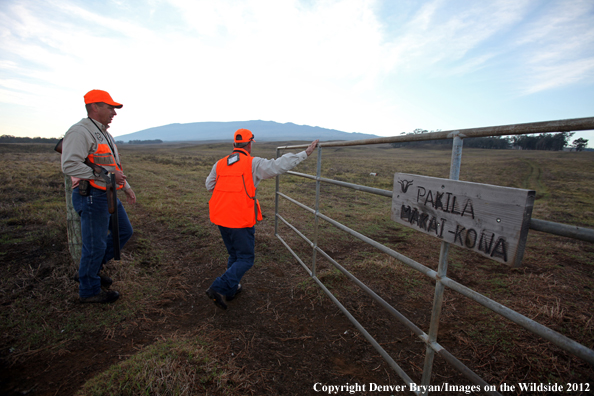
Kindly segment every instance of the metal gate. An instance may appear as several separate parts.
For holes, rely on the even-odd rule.
[[[276,177],[275,210],[275,234],[317,284],[328,296],[404,381],[415,394],[425,394],[421,389],[428,389],[418,387],[396,362],[333,295],[317,276],[316,255],[320,254],[409,329],[426,344],[426,350],[421,385],[429,386],[434,357],[436,353],[486,393],[492,395],[500,395],[495,385],[490,385],[449,352],[437,342],[437,336],[445,286],[465,296],[587,362],[594,366],[594,351],[579,343],[503,305],[498,303],[447,277],[449,244],[442,241],[438,266],[436,271],[378,242],[371,239],[319,212],[321,182],[391,198],[393,192],[321,177],[322,152],[324,147],[355,146],[388,143],[452,139],[453,143],[449,178],[457,181],[459,177],[463,142],[463,138],[590,130],[594,129],[594,117],[489,127],[352,141],[322,143],[318,144],[317,171],[315,176],[291,171],[289,174],[316,181],[315,208],[311,208],[279,191],[280,177]],[[318,246],[318,231],[320,219],[372,246],[416,270],[435,281],[434,298],[429,330],[427,334],[349,272]],[[279,198],[285,199],[315,215],[313,242],[279,214]],[[594,230],[531,218],[530,229],[543,232],[582,240],[594,243]],[[279,234],[279,219],[313,248],[312,266],[311,270]],[[278,146],[275,156],[279,157],[281,150],[303,148],[308,145]]]

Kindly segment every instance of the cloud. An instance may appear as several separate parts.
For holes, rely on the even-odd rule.
[[[391,59],[394,67],[402,66],[417,69],[429,69],[439,63],[446,73],[451,65],[455,66],[457,61],[464,61],[466,65],[463,70],[470,70],[472,65],[479,65],[494,55],[479,52],[478,56],[472,53],[481,45],[497,36],[522,20],[528,9],[528,1],[510,1],[504,0],[486,3],[482,2],[447,2],[436,0],[424,4],[411,18],[392,40],[391,44],[392,50]]]
[[[8,89],[0,88],[0,103],[15,104],[24,106],[28,106],[31,102],[32,98],[30,94],[25,93],[21,92],[16,92],[10,88]],[[4,85],[0,80],[0,86]]]
[[[17,63],[13,61],[2,60],[1,62],[0,60],[0,69],[7,70],[13,70],[17,69]]]
[[[0,101],[4,103],[27,107],[34,116],[19,122],[34,130],[33,121],[51,116],[68,126],[80,115],[82,96],[88,89],[104,89],[125,106],[112,128],[120,134],[174,122],[217,121],[260,119],[307,124],[349,131],[384,133],[388,124],[399,132],[421,126],[417,119],[443,119],[435,105],[413,91],[424,84],[431,85],[431,96],[446,95],[438,87],[479,74],[509,96],[522,92],[531,94],[592,80],[592,54],[594,30],[591,1],[577,1],[565,9],[565,2],[545,3],[526,0],[479,2],[430,0],[423,3],[394,3],[390,1],[330,0],[316,1],[284,0],[218,1],[150,0],[133,2],[110,0],[100,9],[83,0],[28,1],[5,0],[0,10]],[[485,84],[472,88],[486,92],[492,87]],[[458,108],[469,104],[462,102],[468,92],[462,93]]]
[[[538,92],[567,86],[579,83],[590,84],[594,83],[594,2],[587,0],[575,0],[556,3],[535,16],[518,36],[518,46],[524,51],[523,58],[525,62],[525,79],[522,85],[524,94],[533,94]]]
[[[531,80],[531,84],[525,88],[525,94],[531,94],[551,89],[579,83],[585,81],[594,82],[594,57],[586,59],[582,59],[573,61],[566,61],[548,66],[546,65],[540,65],[534,68],[535,73]]]

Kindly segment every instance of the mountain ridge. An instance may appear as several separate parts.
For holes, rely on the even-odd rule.
[[[332,129],[323,128],[316,126],[300,125],[292,123],[280,123],[273,121],[252,120],[248,121],[212,122],[175,123],[151,128],[114,137],[119,141],[142,140],[152,140],[159,139],[165,142],[188,141],[227,141],[232,140],[233,133],[238,129],[242,128],[249,129],[254,135],[256,141],[314,140],[319,139],[323,141],[338,140],[356,140],[380,137],[376,135],[354,132],[350,133]]]

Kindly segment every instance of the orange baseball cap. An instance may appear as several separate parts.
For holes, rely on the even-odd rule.
[[[246,143],[251,141],[255,142],[254,137],[254,136],[250,130],[246,129],[239,129],[235,132],[234,137],[234,142],[237,143]]]
[[[101,90],[92,90],[84,95],[85,104],[98,103],[105,103],[112,106],[116,108],[122,108],[123,105],[114,101],[111,97],[108,92]]]

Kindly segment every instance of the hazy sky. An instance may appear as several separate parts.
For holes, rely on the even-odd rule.
[[[82,95],[93,88],[107,90],[115,100],[124,104],[109,129],[115,136],[165,124],[210,121],[268,120],[390,136],[418,128],[447,130],[594,116],[594,0],[537,1],[533,0],[470,1],[354,0],[325,1],[305,0],[132,0],[0,0],[0,135],[59,137],[74,123],[86,116]],[[573,137],[587,137],[594,148],[594,131],[578,133]]]

